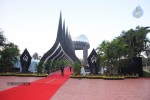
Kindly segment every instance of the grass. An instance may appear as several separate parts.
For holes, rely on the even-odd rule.
[[[144,69],[143,72],[143,77],[150,78],[150,69]]]

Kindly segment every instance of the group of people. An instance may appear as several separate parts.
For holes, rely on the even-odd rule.
[[[85,71],[84,66],[82,66],[81,69],[80,73],[81,75],[85,75],[86,74]],[[60,67],[61,72],[61,76],[64,76],[64,66],[62,64]],[[70,65],[69,70],[70,68],[70,73],[72,71],[72,67]]]
[[[86,73],[83,65],[81,68],[80,74],[82,75],[86,75]],[[62,64],[60,67],[61,72],[61,76],[64,76],[64,66]],[[70,65],[69,70],[70,68],[70,73],[72,71],[72,67]]]
[[[61,72],[61,76],[64,76],[64,66],[62,64],[60,67]],[[69,69],[70,67],[70,73],[72,71],[72,67],[70,65]]]

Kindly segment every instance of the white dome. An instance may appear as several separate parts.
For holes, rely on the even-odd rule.
[[[88,42],[89,44],[89,42],[88,38],[84,35],[83,34],[79,36],[75,39],[75,41],[79,41]]]

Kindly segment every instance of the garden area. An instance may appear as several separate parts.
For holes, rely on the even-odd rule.
[[[150,69],[144,69],[143,72],[143,77],[148,78],[150,78]]]
[[[36,70],[35,72],[32,72],[28,70],[31,63],[31,59],[35,59],[31,57],[27,49],[26,48],[22,54],[20,54],[20,51],[17,45],[13,43],[8,41],[4,35],[2,30],[0,28],[0,76],[17,76],[30,77],[28,76],[33,77],[45,77],[52,73],[56,72],[56,71],[60,70],[60,65],[67,66],[68,64],[68,62],[64,61],[52,61],[54,62],[48,61],[46,64],[45,63],[43,68],[43,62],[41,61],[35,66],[34,66]],[[17,66],[16,68],[16,63],[18,63],[18,59],[20,63],[21,61],[21,65],[19,65],[19,69]]]
[[[149,27],[143,27],[138,26],[134,29],[132,29],[125,31],[123,30],[121,34],[117,37],[115,38],[111,41],[104,40],[96,49],[96,52],[99,58],[100,58],[99,61],[100,68],[98,65],[98,69],[101,70],[101,67],[106,68],[107,70],[105,73],[101,74],[94,74],[82,75],[80,74],[81,66],[82,65],[76,64],[75,63],[74,70],[76,72],[69,77],[74,78],[87,78],[110,79],[119,79],[132,78],[145,77],[149,77],[149,70],[143,70],[143,63],[147,65],[150,60],[150,40],[147,36],[148,33],[150,32]],[[94,64],[93,66],[96,67]],[[92,66],[88,66],[91,67],[93,67]],[[143,61],[144,58],[144,63]]]
[[[52,73],[56,72],[56,71],[60,70],[60,66],[62,65],[65,67],[72,66],[73,70],[73,72],[70,77],[73,78],[80,78],[101,79],[122,79],[131,78],[146,77],[150,77],[150,70],[143,69],[143,65],[148,65],[150,61],[150,39],[146,35],[150,32],[149,27],[142,27],[138,26],[134,29],[131,29],[126,31],[122,31],[122,33],[111,41],[104,40],[96,49],[97,57],[96,64],[92,65],[89,66],[90,69],[95,67],[94,71],[98,73],[92,73],[93,69],[89,71],[89,74],[83,75],[81,74],[81,70],[82,66],[85,67],[81,62],[74,62],[74,65],[73,63],[61,60],[62,61],[48,61],[43,65],[43,61],[40,61],[36,67],[36,71],[35,73],[31,72],[28,71],[29,67],[30,66],[26,64],[28,63],[21,63],[23,67],[22,68],[22,72],[14,70],[15,68],[16,70],[15,64],[20,56],[20,51],[18,48],[18,46],[13,43],[9,42],[6,42],[6,39],[1,30],[0,33],[0,48],[1,46],[0,53],[0,76],[24,76],[41,77],[45,77]],[[102,68],[103,69],[108,69],[104,71],[106,72],[101,73]],[[22,58],[26,61],[27,58]]]
[[[63,65],[67,67],[68,63],[65,61],[54,61],[53,63],[49,62],[48,61],[45,65],[45,67],[43,67],[43,62],[41,61],[36,67],[37,72],[32,73],[34,72],[27,72],[29,71],[23,72],[18,71],[20,70],[16,71],[11,71],[13,70],[6,72],[0,72],[0,76],[15,76],[30,77],[46,77],[53,73],[54,73],[60,70],[60,66]],[[24,66],[28,68],[27,69],[29,68],[26,66]]]
[[[140,76],[137,74],[127,74],[125,75],[121,74],[123,75],[117,74],[111,74],[111,75],[106,72],[104,74],[98,73],[100,74],[95,74],[87,73],[85,72],[84,76],[81,72],[81,67],[83,67],[79,64],[81,63],[75,63],[74,66],[74,70],[73,68],[74,72],[74,73],[70,75],[70,78],[83,79],[81,78],[94,79],[98,79],[113,80],[122,80],[128,78],[137,78]]]

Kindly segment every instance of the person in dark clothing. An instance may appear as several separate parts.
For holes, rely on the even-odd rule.
[[[72,69],[72,68],[70,65],[69,69],[70,67],[70,73]]]
[[[62,64],[60,67],[61,72],[61,76],[64,76],[64,66]]]

